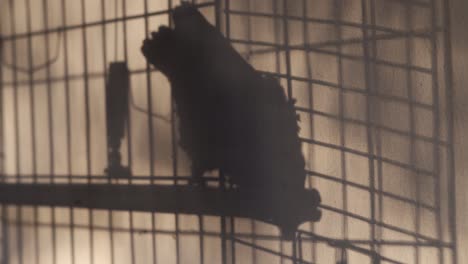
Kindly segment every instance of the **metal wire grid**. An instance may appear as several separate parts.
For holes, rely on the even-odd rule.
[[[5,263],[98,263],[102,244],[107,248],[107,263],[120,263],[119,251],[128,252],[129,263],[168,262],[166,257],[177,263],[211,262],[234,263],[330,263],[346,257],[350,263],[363,263],[380,260],[384,263],[431,263],[456,263],[452,125],[451,103],[451,79],[450,42],[446,1],[426,1],[370,0],[343,2],[335,1],[328,17],[321,14],[325,1],[272,1],[225,1],[199,3],[204,10],[212,11],[211,18],[239,50],[258,68],[280,78],[289,96],[299,99],[297,110],[301,117],[301,135],[308,164],[309,182],[322,191],[324,218],[322,222],[301,227],[297,240],[291,243],[279,241],[278,231],[261,223],[244,219],[174,216],[172,228],[160,228],[170,216],[146,213],[36,207],[2,205],[2,255]],[[128,29],[133,21],[139,21],[147,33],[156,21],[170,23],[167,14],[176,3],[168,1],[165,9],[153,10],[149,1],[142,1],[143,10],[133,12],[129,1],[101,1],[95,18],[88,18],[90,2],[42,1],[43,9],[34,9],[30,0],[21,5],[16,1],[4,2],[11,14],[3,24],[2,89],[2,113],[3,183],[72,183],[153,184],[157,183],[186,184],[187,177],[180,176],[187,172],[176,142],[175,123],[169,122],[171,158],[162,161],[172,163],[166,176],[161,176],[156,156],[160,148],[157,122],[167,122],[144,114],[149,161],[142,165],[135,153],[136,112],[145,108],[131,106],[124,154],[135,175],[129,180],[112,180],[102,176],[105,160],[100,163],[95,159],[101,152],[93,150],[106,131],[90,121],[94,115],[100,115],[99,109],[92,108],[95,90],[103,90],[108,62],[117,59],[129,61],[132,78],[142,78],[148,112],[155,112],[164,84],[149,67],[132,67],[136,48]],[[412,196],[386,186],[397,175],[407,178],[402,183],[413,184]],[[49,25],[49,7],[59,6],[62,16],[56,27]],[[328,121],[338,132],[334,142],[319,132]],[[389,145],[408,149],[406,159],[393,157]],[[75,114],[73,106],[77,90],[83,91],[81,113]],[[402,81],[388,87],[384,71],[390,70]],[[391,8],[402,12],[397,15],[404,23],[396,23],[381,10],[390,12]],[[393,207],[404,211],[411,223],[391,216],[404,217],[385,208]],[[400,117],[407,116],[407,126],[396,126],[392,111]],[[147,262],[141,256],[142,235],[151,247],[145,254]],[[34,29],[33,16],[43,16],[43,28]],[[391,50],[400,47],[404,56],[389,57],[388,42]],[[360,146],[351,136],[357,129],[364,136]],[[60,107],[53,104],[58,89],[65,103]],[[65,140],[58,142],[57,125],[65,128]],[[43,46],[43,63],[36,62],[38,46]],[[73,154],[73,147],[81,143],[84,147],[82,155]],[[320,156],[325,156],[331,169],[322,167]],[[69,251],[60,252],[64,239],[69,242]],[[356,17],[347,17],[346,7],[356,11]],[[82,115],[82,127],[74,125],[77,115]],[[80,63],[69,58],[72,53],[79,53]],[[103,234],[107,234],[107,243],[95,242]],[[421,87],[432,90],[427,98],[421,92]],[[336,105],[324,105],[324,100],[335,99]],[[79,14],[71,23],[70,9]],[[387,138],[399,138],[399,143],[387,143]],[[91,42],[101,46],[94,54]],[[63,111],[62,123],[57,120],[58,111]],[[38,99],[48,103],[37,109]],[[16,30],[26,20],[25,31]],[[113,59],[109,47],[116,43]],[[360,170],[351,169],[350,164],[362,166]],[[163,244],[175,245],[167,249],[160,250]],[[272,32],[266,32],[260,25],[269,26]],[[84,141],[77,140],[76,134],[84,135]],[[174,120],[174,112],[170,110],[168,119]],[[96,63],[96,54],[101,54],[101,62]],[[57,53],[52,52],[54,36]],[[36,110],[45,110],[41,119]],[[55,74],[57,64],[63,74]],[[354,199],[365,204],[357,207]],[[331,70],[336,78],[327,78]],[[76,71],[76,64],[81,65],[82,71]],[[424,226],[434,226],[429,233]],[[143,173],[134,172],[144,166]],[[174,242],[166,239],[174,234]],[[127,247],[118,247],[123,240]],[[44,44],[35,46],[40,38]],[[127,218],[127,224],[118,223]],[[49,245],[45,251],[40,245]]]

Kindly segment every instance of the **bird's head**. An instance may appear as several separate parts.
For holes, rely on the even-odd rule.
[[[204,28],[209,23],[193,4],[188,3],[184,1],[182,4],[175,8],[172,15],[176,29],[184,31],[189,31],[195,33],[197,33],[192,31],[197,31]]]

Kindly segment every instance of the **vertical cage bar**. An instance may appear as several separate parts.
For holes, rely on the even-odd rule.
[[[292,78],[291,80],[292,75],[291,54],[289,42],[290,35],[289,34],[289,24],[288,17],[288,0],[283,0],[283,39],[285,50],[286,71],[287,85],[287,95],[289,100],[291,100],[293,95],[292,88]],[[292,242],[292,255],[295,264],[297,261],[297,242],[295,238]]]
[[[281,24],[280,23],[284,21],[279,21],[280,16],[278,8],[278,0],[272,0],[273,10],[273,15],[272,15],[274,27],[274,41],[276,45],[280,45],[282,39],[279,32]],[[277,74],[281,74],[281,67],[280,52],[276,47],[273,51],[274,53],[276,66],[275,64],[275,71]],[[285,262],[284,253],[284,245],[283,241],[280,237],[279,239],[280,255],[280,263],[282,264]],[[251,32],[250,28],[251,24],[251,19],[250,19],[252,12],[250,5],[249,4],[248,15],[249,30],[248,33],[248,42],[252,41],[251,36]]]
[[[224,14],[225,16],[224,22],[225,24],[225,36],[228,41],[232,40],[231,39],[231,32],[230,9],[230,0],[224,0],[224,8],[223,8],[221,0],[216,0],[216,5],[215,9],[216,9],[218,14],[216,18],[217,21],[216,24],[219,30],[221,30],[221,15]],[[236,218],[231,216],[230,221],[230,230],[231,234],[230,238],[231,252],[231,263],[234,264],[236,263],[236,244],[235,237],[236,233],[235,228],[235,224]]]
[[[300,232],[297,236],[298,244],[298,259],[299,263],[302,263],[303,261],[303,251],[302,247],[303,247],[302,239],[302,235]]]
[[[370,213],[371,217],[370,222],[371,227],[370,237],[371,241],[374,241],[376,237],[376,233],[375,198],[375,183],[374,154],[373,129],[371,125],[373,118],[371,114],[373,110],[373,96],[371,71],[371,59],[370,55],[371,49],[369,46],[370,39],[367,27],[362,27],[362,34],[363,35],[362,46],[364,55],[365,73],[366,107],[366,123],[367,145],[368,155],[369,177],[370,199]],[[362,24],[367,25],[368,23],[368,7],[367,0],[361,0]],[[371,243],[371,250],[374,251],[376,250],[374,243]]]
[[[441,206],[440,181],[441,176],[440,169],[440,152],[439,145],[435,142],[438,142],[440,138],[440,128],[441,124],[440,119],[439,93],[438,64],[438,58],[437,51],[438,53],[437,38],[437,13],[435,0],[431,0],[430,4],[431,28],[431,60],[432,82],[432,93],[433,115],[433,138],[436,140],[433,144],[433,158],[434,162],[433,167],[433,172],[436,179],[435,184],[436,215],[436,227],[437,239],[442,240]],[[438,255],[439,263],[444,263],[442,248],[438,246]]]
[[[251,57],[253,53],[251,44],[252,40],[252,30],[251,13],[250,15],[251,9],[251,1],[247,1],[246,5],[247,11],[247,19],[246,17],[247,23],[246,31],[247,35],[247,41],[248,41],[246,49],[247,49],[247,56],[246,60],[250,63],[251,61]],[[256,222],[255,220],[250,220],[250,223],[253,236],[254,235],[252,239],[252,243],[253,245],[257,245],[257,241],[256,236],[257,233]],[[254,264],[258,263],[258,252],[255,247],[253,248],[252,249],[252,260]],[[275,36],[276,34],[276,29],[275,31]],[[229,9],[228,12],[230,11]]]
[[[66,123],[66,144],[67,154],[66,152],[67,160],[67,176],[69,185],[73,184],[72,169],[72,160],[71,147],[72,143],[71,136],[71,120],[70,97],[70,79],[69,74],[68,43],[69,45],[67,31],[64,31],[63,34],[64,56],[64,65],[65,87],[65,101]],[[75,264],[75,259],[76,255],[75,248],[75,232],[74,209],[71,205],[69,208],[70,226],[70,239],[71,259],[71,263]],[[66,13],[67,9],[66,0],[61,0],[62,21],[62,25],[64,28],[67,24],[67,17]]]
[[[122,3],[122,19],[123,41],[123,57],[125,62],[128,62],[128,46],[127,39],[128,41],[127,26],[127,19],[128,21],[127,13],[127,9],[126,0],[122,0],[121,5]],[[127,142],[128,164],[128,168],[132,168],[133,159],[132,152],[133,151],[132,146],[132,130],[131,105],[127,103],[127,117],[128,115],[127,124]],[[129,210],[129,215],[130,235],[131,263],[133,264],[136,262],[135,249],[135,238],[134,223],[134,219],[133,210]],[[133,181],[131,176],[127,181],[127,185],[131,185]]]
[[[197,215],[198,220],[199,236],[198,235],[199,240],[200,264],[201,264],[205,263],[204,259],[204,231],[203,216],[204,215],[201,214]],[[218,30],[220,30],[219,17],[220,6],[219,5],[218,0],[215,0],[215,6],[214,10],[215,20],[215,25]],[[196,0],[192,0],[192,4],[196,4],[197,2]],[[223,253],[223,261],[224,259],[225,253],[224,255]],[[223,252],[225,250],[224,246],[223,248]],[[220,170],[220,174],[222,173]],[[192,177],[194,176],[196,175],[192,175]],[[221,174],[220,177],[222,177]]]
[[[221,240],[221,259],[223,264],[227,264],[228,262],[228,242],[227,244],[228,236],[228,224],[233,221],[228,221],[227,217],[223,214],[220,218]],[[225,175],[223,170],[219,169],[219,189],[223,191],[226,191],[226,180]],[[229,237],[232,243],[233,236],[232,231],[233,230],[230,230],[231,234]],[[216,26],[218,30],[220,29],[220,25],[216,23]],[[230,253],[233,254],[233,252]],[[216,14],[216,9],[215,12]]]
[[[174,179],[173,184],[178,186],[178,152],[177,148],[176,127],[175,119],[176,117],[175,108],[175,104],[172,95],[172,90],[171,93],[171,102],[170,106],[171,120],[171,140],[172,158],[173,164],[172,162],[172,167]],[[176,263],[179,264],[180,262],[180,243],[179,230],[180,226],[179,215],[175,214],[175,229],[176,251]],[[167,0],[168,8],[169,12],[168,19],[168,23],[170,27],[173,25],[172,15],[173,1],[171,0]]]
[[[108,210],[108,217],[107,226],[108,224],[107,232],[109,232],[109,241],[110,263],[115,264],[115,252],[114,247],[115,243],[114,238],[114,219],[112,210]],[[104,75],[104,81],[103,86],[106,87],[106,81],[108,76],[107,63],[108,59],[107,52],[107,33],[106,24],[102,24],[101,29],[101,33],[103,41],[102,42],[103,69]],[[101,0],[101,20],[104,21],[106,20],[106,12],[107,8],[106,4],[106,0]],[[112,180],[109,176],[106,183],[112,184]],[[117,10],[117,4],[113,7]],[[117,23],[115,23],[115,27],[117,30]],[[115,41],[115,45],[117,45],[117,41]],[[117,53],[117,46],[115,51]],[[107,126],[106,129],[110,129]]]
[[[149,167],[151,180],[151,184],[154,184],[154,158],[155,154],[154,150],[153,129],[153,119],[152,115],[148,113],[147,117],[148,131],[149,135],[148,139],[149,151],[149,161],[150,159]],[[153,97],[152,91],[151,70],[150,65],[147,61],[145,70],[146,74],[147,98],[147,106],[151,114],[153,112],[153,105],[152,101]],[[144,12],[145,34],[149,34],[149,28],[148,5],[148,0],[144,0]]]
[[[88,65],[87,32],[87,27],[85,26],[86,20],[86,9],[85,0],[81,0],[81,19],[82,27],[81,31],[83,50],[83,68],[84,80],[85,114],[84,112],[85,118],[86,158],[86,174],[88,184],[92,184],[91,159],[91,147],[90,114],[89,91],[89,76]],[[90,259],[89,263],[94,264],[94,227],[93,210],[89,208],[88,212],[89,232],[89,241]]]
[[[364,56],[360,59],[365,63],[366,71],[367,121],[362,123],[367,127],[368,153],[365,153],[369,160],[369,171],[371,175],[369,178],[369,191],[371,198],[370,204],[371,218],[363,217],[365,221],[369,220],[372,232],[370,239],[365,241],[354,241],[349,243],[365,243],[371,246],[372,250],[378,251],[385,246],[386,241],[382,240],[382,230],[393,230],[392,226],[385,224],[383,220],[383,200],[386,195],[383,191],[383,182],[384,176],[382,172],[382,165],[385,161],[382,156],[380,132],[385,129],[374,120],[378,115],[380,118],[378,103],[380,99],[384,97],[379,95],[378,76],[374,67],[380,61],[376,49],[377,26],[375,22],[376,13],[374,0],[363,0],[362,8],[363,12],[363,23],[358,27],[362,27]],[[32,143],[33,167],[33,174],[21,176],[23,162],[20,155],[25,149],[19,136],[15,137],[16,163],[16,183],[20,184],[31,177],[36,184],[42,179],[48,179],[50,184],[55,184],[56,178],[54,166],[54,144],[53,118],[52,114],[54,107],[51,103],[51,84],[57,80],[52,80],[50,73],[50,69],[46,67],[46,76],[45,80],[33,80],[40,74],[36,74],[30,70],[28,79],[24,81],[18,78],[22,76],[13,71],[14,79],[12,83],[14,100],[13,105],[14,110],[12,113],[15,123],[15,130],[17,136],[22,129],[21,125],[23,121],[19,112],[22,93],[19,86],[24,86],[29,88],[29,100],[32,106],[31,109]],[[396,245],[405,246],[414,248],[416,253],[414,260],[417,263],[421,262],[422,257],[421,242],[428,237],[421,234],[419,224],[423,216],[421,212],[426,206],[421,200],[419,187],[418,186],[420,170],[414,165],[417,153],[415,145],[420,136],[416,135],[415,110],[418,105],[413,101],[414,93],[412,85],[412,71],[415,66],[412,65],[412,53],[414,49],[411,45],[413,39],[418,38],[412,32],[413,20],[412,15],[420,6],[409,3],[403,3],[406,8],[405,18],[406,28],[410,33],[404,36],[406,43],[406,60],[403,66],[406,71],[406,86],[408,87],[407,94],[410,111],[410,130],[407,134],[410,139],[409,153],[410,152],[411,165],[406,168],[416,175],[414,179],[416,183],[416,202],[411,202],[405,201],[405,203],[410,203],[412,207],[416,207],[415,224],[414,228],[416,232],[401,232],[414,237],[415,242],[406,244],[399,241],[390,241]],[[444,23],[443,31],[444,53],[443,62],[445,75],[441,77],[446,84],[447,94],[446,98],[448,109],[447,115],[448,119],[448,137],[446,145],[448,149],[447,164],[449,199],[447,203],[449,214],[449,222],[450,244],[452,255],[452,262],[456,264],[456,234],[455,226],[456,222],[455,215],[455,186],[453,158],[453,109],[451,109],[453,101],[452,82],[451,77],[446,74],[452,74],[451,56],[451,39],[446,37],[450,35],[450,30],[446,28],[449,23],[449,19],[447,14],[443,17]],[[342,179],[336,182],[340,182],[343,196],[343,210],[335,212],[342,214],[343,220],[343,235],[346,239],[348,235],[347,227],[349,218],[354,216],[348,213],[348,197],[347,193],[350,185],[347,178],[349,173],[345,170],[346,166],[345,152],[349,151],[345,147],[346,143],[346,125],[347,119],[344,113],[344,94],[347,88],[342,75],[344,60],[349,57],[343,52],[342,35],[343,23],[339,7],[336,7],[337,17],[329,24],[334,24],[338,37],[335,56],[337,56],[338,64],[338,84],[335,86],[340,89],[339,94],[339,114],[336,118],[340,121],[340,145],[335,147],[340,150],[341,155]],[[70,75],[68,71],[68,63],[71,59],[68,58],[67,40],[64,40],[65,46],[65,79],[67,118],[67,150],[68,166],[69,172],[67,176],[70,184],[84,177],[75,174],[72,170],[74,164],[71,158],[71,152],[72,144],[70,134],[70,96],[69,91],[71,79],[85,79],[85,95],[86,101],[89,100],[89,95],[86,87],[90,86],[89,81],[93,77],[93,73],[87,71],[87,49],[86,28],[99,22],[86,24],[85,10],[85,0],[82,0],[82,20],[81,24],[71,25],[66,29],[81,29],[84,47],[84,63],[85,71],[83,75]],[[38,94],[37,89],[33,88],[38,86],[38,82],[47,83],[47,103],[48,101],[47,111],[49,123],[50,159],[50,178],[46,175],[38,175],[37,169],[39,168],[38,163],[37,149],[40,145],[39,138],[34,123],[40,121],[34,118],[34,112],[35,106],[34,93]],[[33,31],[29,28],[27,32],[18,34],[14,32],[11,39],[13,43],[13,65],[16,66],[19,53],[19,39],[24,37],[28,44],[28,50],[31,55],[28,64],[31,70],[36,59],[32,57],[32,50],[31,46],[34,42],[34,37],[44,35],[46,44],[45,54],[47,58],[49,57],[50,33],[54,31],[61,32],[64,28],[52,29],[48,29],[47,10],[43,10],[45,30]],[[286,68],[288,68],[288,58],[290,71],[285,74],[288,82],[288,96],[292,97],[292,83],[295,77],[292,74],[295,65],[290,64],[292,59],[290,53],[292,48],[288,42],[292,43],[291,36],[295,33],[292,29],[288,34],[288,23],[294,20],[300,20],[297,17],[289,16],[287,8],[288,4],[283,0],[284,13],[282,17],[272,14],[275,21],[275,34],[279,32],[276,23],[276,17],[280,18],[285,26],[284,39],[286,43],[277,43],[280,41],[275,39],[276,45],[285,47]],[[229,258],[232,263],[235,263],[235,246],[234,237],[237,235],[234,229],[235,218],[230,221],[222,224],[223,228],[221,236],[224,242],[223,251],[223,263],[227,263]],[[103,47],[103,51],[104,65],[107,61],[106,48],[106,24],[111,23],[119,24],[122,22],[124,29],[124,53],[128,51],[127,49],[126,22],[133,18],[125,14],[129,3],[122,2],[124,13],[123,17],[116,17],[115,21],[106,21],[104,7],[106,1],[102,0],[102,21]],[[22,210],[20,206],[16,207],[17,213],[15,223],[17,227],[18,238],[23,241],[18,243],[18,250],[22,251],[18,257],[20,262],[26,262],[29,256],[25,250],[27,244],[25,237],[28,232],[24,232],[25,226],[29,224],[23,222],[26,215]],[[432,54],[432,61],[431,72],[434,83],[439,86],[437,76],[438,72],[438,68],[442,68],[440,63],[437,67],[437,61],[436,54],[442,50],[442,46],[438,47],[440,43],[438,42],[437,35],[440,26],[433,22],[431,32],[428,33],[428,38],[431,38]],[[432,140],[427,138],[426,140],[433,141],[435,163],[438,163],[441,157],[440,148],[442,143],[440,125],[442,123],[441,116],[443,109],[433,110],[434,130],[439,130]],[[443,241],[443,234],[441,217],[443,206],[447,206],[441,198],[440,191],[438,188],[436,191],[437,231],[437,242]],[[309,56],[307,56],[308,85],[310,90],[309,99],[311,109],[310,116],[311,137],[314,138],[313,131],[313,116],[315,112],[313,105],[313,84],[316,82],[313,79]],[[176,137],[175,124],[173,122],[171,126],[173,154],[173,162],[174,182],[176,185],[181,181],[178,175],[178,168],[179,164],[177,152]],[[153,105],[156,104],[152,100],[152,94],[155,93],[151,88],[151,71],[147,64],[145,69],[132,69],[132,73],[146,71],[147,101],[149,111],[152,112]],[[87,165],[88,172],[86,177],[89,184],[93,183],[93,175],[91,175],[91,147],[90,142],[91,136],[89,121],[87,120],[86,136],[87,146]],[[199,233],[200,243],[199,247],[200,253],[200,263],[208,259],[203,255],[205,230],[203,224],[203,216],[199,215]],[[55,208],[51,206],[52,214],[52,220],[51,224],[52,230],[53,263],[57,263],[56,254],[57,246],[55,240],[56,235]],[[135,243],[136,230],[133,225],[134,214],[130,210],[130,229],[132,252],[132,262],[135,262]],[[307,242],[302,237],[298,237],[295,245],[297,250],[293,249],[293,254],[299,254],[299,256],[291,260],[302,261],[303,247]],[[32,224],[33,228],[36,228],[36,239],[35,237],[36,254],[43,254],[39,249],[42,247],[38,241],[37,230],[43,224],[37,222],[38,216],[38,208],[34,208],[36,220]],[[177,261],[180,262],[181,257],[179,237],[184,231],[179,230],[179,218],[176,214],[176,219],[177,257]],[[72,207],[70,207],[71,223],[70,227],[71,233],[72,261],[75,262],[74,244],[73,231],[75,227]],[[155,214],[152,215],[153,253],[154,262],[156,262],[156,235]],[[229,0],[225,0],[226,6],[225,14],[226,34],[230,38]],[[279,255],[276,255],[274,251],[270,253],[276,256],[282,261],[289,259],[283,252],[283,244],[278,237],[271,237],[280,243]],[[149,30],[148,19],[152,14],[148,14],[148,1],[144,0],[145,8],[145,13],[139,17],[145,19],[145,32]],[[307,8],[304,8],[303,14],[304,32],[304,41],[308,43],[307,28],[308,21],[307,16]],[[153,142],[153,121],[150,114],[147,119],[149,134],[149,141]],[[433,246],[438,252],[438,261],[443,264],[443,245],[437,244]],[[6,232],[8,223],[5,219],[7,215],[7,206],[2,205],[2,213],[4,227],[2,232]],[[150,176],[149,183],[154,184],[157,180],[154,174],[154,164],[150,161]],[[277,66],[276,72],[281,74],[279,62],[279,56],[283,51],[275,47],[273,50],[276,54]],[[97,250],[92,244],[94,240],[94,236],[90,235],[91,260],[93,261]],[[250,20],[254,17],[265,16],[249,9],[246,19]],[[111,238],[115,230],[112,226],[112,212],[109,212],[109,231]],[[432,19],[435,21],[437,17],[434,0],[431,3]],[[62,2],[64,12],[62,16],[63,22],[63,26],[66,26],[66,4],[64,0]],[[219,11],[219,6],[215,7],[216,24],[219,28],[219,17],[222,11]],[[435,174],[437,178],[437,186],[443,185],[440,173],[435,170]],[[90,232],[95,228],[93,222],[92,210],[90,213]],[[90,115],[90,102],[86,102],[86,115],[88,119]],[[149,144],[151,161],[155,151],[152,143]],[[128,134],[128,151],[131,152],[132,139]],[[247,45],[250,49],[256,42],[249,38]],[[432,97],[435,102],[440,103],[441,98],[437,95]],[[264,240],[258,236],[254,233],[251,237],[254,240]],[[443,2],[444,10],[448,13],[448,3]],[[326,54],[328,51],[316,49],[319,54]],[[261,251],[260,247],[252,246],[253,251]],[[133,184],[137,179],[129,179],[128,184]],[[114,242],[111,242],[111,251],[115,251]],[[8,249],[8,245],[3,245],[4,253]],[[48,0],[43,0],[44,6],[48,6]],[[172,106],[171,111],[171,116],[174,117],[174,109]],[[66,39],[67,31],[63,32],[63,38]],[[132,157],[129,153],[129,165],[132,161]],[[32,10],[30,7],[26,10],[31,14]],[[33,18],[27,18],[30,25]],[[310,51],[304,46],[304,52]],[[112,262],[114,262],[114,253],[112,253]],[[303,0],[303,5],[306,6],[306,0]],[[40,259],[36,256],[36,264]],[[439,171],[442,165],[437,165]],[[112,184],[111,179],[106,182]],[[312,256],[316,258],[316,251]],[[127,128],[130,134],[130,125]],[[231,244],[224,243],[229,240]],[[30,5],[30,0],[25,0]],[[433,85],[433,90],[438,88]],[[106,72],[106,66],[104,66],[104,72]],[[124,180],[116,180],[117,183]],[[312,244],[315,250],[315,243]],[[17,10],[20,5],[16,5]],[[402,227],[401,231],[406,231]],[[250,4],[254,2],[247,1]],[[219,4],[219,0],[215,4]],[[370,21],[369,25],[366,21]],[[226,235],[230,232],[230,236]],[[7,255],[4,259],[8,259]],[[315,22],[321,25],[320,22]],[[254,55],[249,53],[250,56]]]
[[[50,184],[54,184],[55,182],[54,175],[55,177],[55,165],[54,148],[55,144],[54,139],[53,123],[53,119],[52,90],[52,85],[50,67],[46,67],[46,74],[47,96],[47,108],[48,124],[48,128],[49,136],[48,134],[49,146],[49,171],[51,175]],[[49,26],[48,19],[49,15],[48,10],[48,0],[43,0],[43,21],[45,30],[49,30]],[[47,59],[50,57],[50,53],[49,49],[50,45],[50,34],[45,34],[45,47],[44,52]],[[61,37],[60,33],[57,33],[57,38]],[[58,50],[61,47],[57,47]]]
[[[4,66],[0,65],[0,152],[0,167],[0,183],[6,183],[5,169],[5,165],[4,126],[4,116],[5,112],[4,107],[4,76],[3,67]],[[0,204],[1,208],[1,226],[2,224],[1,233],[1,237],[0,241],[2,250],[2,254],[0,259],[0,263],[5,264],[9,263],[9,246],[8,225],[7,218],[8,220],[7,205],[3,204]],[[2,33],[4,29],[3,23],[0,23],[0,62],[3,62],[3,52],[4,44],[3,40]]]
[[[346,128],[344,118],[344,114],[345,108],[344,103],[343,80],[343,74],[342,49],[342,45],[340,44],[336,46],[337,56],[338,77],[339,95],[338,101],[339,109],[339,138],[341,148],[346,148]],[[348,211],[347,198],[347,187],[346,154],[344,150],[340,151],[341,166],[342,190],[342,202],[343,210],[347,212]],[[338,43],[342,43],[342,30],[340,25],[342,14],[341,1],[334,0],[335,8],[334,9],[335,14],[334,18],[335,22],[334,28]],[[346,239],[348,238],[348,217],[345,215],[343,215],[342,229],[343,231],[343,238]]]
[[[375,0],[369,0],[370,18],[371,25],[370,26],[372,44],[370,48],[371,56],[371,68],[368,69],[373,71],[373,78],[371,78],[371,87],[375,87],[369,92],[379,94],[379,84],[378,75],[375,69],[375,62],[378,58],[377,48],[376,13],[376,5]],[[380,223],[384,223],[384,206],[382,192],[384,191],[383,180],[383,172],[382,159],[377,159],[377,177],[378,215],[375,208],[375,202],[373,202],[373,207],[370,212],[374,212],[373,218],[377,220],[377,216]],[[382,140],[380,127],[372,125],[380,121],[381,116],[380,113],[380,100],[375,104],[370,104],[376,109],[372,109],[366,114],[369,115],[375,111],[379,121],[374,120],[372,116],[368,122],[370,122],[369,126],[372,128],[375,136],[375,151],[378,157],[382,157]],[[372,248],[378,252],[380,252],[380,243],[375,243],[376,240],[381,241],[384,228],[379,224],[374,230]],[[375,179],[372,187],[370,199],[373,201],[375,200]],[[374,228],[374,223],[372,223],[372,224]]]
[[[291,69],[292,71],[291,62],[291,58],[289,42],[289,32],[288,13],[288,2],[287,0],[283,0],[283,33],[284,35],[283,44],[285,48],[286,73],[287,83],[287,88],[288,98],[291,99],[293,95],[292,92],[292,88]]]
[[[406,81],[407,95],[409,102],[410,100],[409,107],[410,133],[410,143],[409,147],[410,157],[410,164],[415,165],[416,160],[415,139],[415,117],[413,101],[412,73],[409,67],[412,63],[411,57],[413,52],[412,45],[412,41],[416,40],[410,35],[405,39],[405,60],[407,68],[406,73]],[[415,233],[420,234],[420,229],[419,227],[421,222],[420,211],[421,213],[420,203],[420,199],[419,174],[414,170],[412,177],[414,177],[414,183],[416,190],[416,204],[415,206],[416,214],[414,226]],[[406,2],[405,7],[405,24],[407,29],[411,31],[413,23],[412,15],[412,11],[413,6]],[[415,253],[414,258],[414,263],[420,263],[420,249],[417,245],[414,248]],[[419,241],[418,237],[414,237],[415,241]],[[433,144],[436,144],[437,139],[436,137]],[[432,112],[434,115],[439,113]]]
[[[107,73],[107,64],[108,60],[107,47],[107,32],[106,25],[104,22],[101,26],[102,43],[103,75],[104,73],[103,87],[106,87],[106,82],[108,74]],[[109,241],[110,263],[113,264],[115,263],[115,259],[114,254],[115,254],[114,247],[113,221],[113,210],[108,210],[108,223],[107,221],[108,226],[107,231],[109,234]],[[101,20],[105,22],[106,16],[106,0],[101,0]],[[112,184],[112,180],[111,177],[108,177],[107,184]]]
[[[31,143],[32,172],[33,182],[35,184],[37,184],[37,176],[36,135],[35,105],[35,95],[34,72],[33,68],[34,62],[34,56],[32,46],[32,16],[31,9],[32,9],[30,0],[25,0],[27,32],[28,36],[27,38],[28,60],[28,68],[29,70],[28,75],[29,101],[30,105]],[[34,225],[33,229],[34,251],[34,259],[35,263],[39,264],[39,235],[38,210],[37,206],[33,206],[33,219]]]
[[[149,144],[149,156],[150,184],[153,185],[155,184],[154,165],[155,156],[153,134],[154,136],[153,127],[153,119],[152,115],[148,115],[147,119],[149,139],[148,146]],[[146,61],[146,70],[147,102],[147,106],[151,114],[153,111],[153,105],[152,101],[153,99],[151,75],[151,68],[150,64]],[[152,250],[153,263],[157,264],[157,255],[156,232],[151,232]],[[144,33],[149,35],[149,27],[148,4],[148,0],[144,0],[144,10],[145,18],[144,16],[145,29]],[[151,213],[151,229],[154,230],[156,229],[156,218],[155,213]],[[145,39],[147,37],[145,34]]]
[[[307,79],[312,81],[313,77],[313,69],[312,62],[310,58],[310,54],[306,47],[310,41],[309,30],[308,14],[307,14],[309,6],[308,4],[308,0],[302,0],[302,5],[303,13],[302,11],[303,22],[304,48],[306,59],[306,63]],[[308,85],[307,90],[308,103],[310,111],[309,112],[309,121],[310,139],[315,139],[315,134],[314,113],[315,108],[314,99],[314,91],[315,91],[313,82],[308,81],[307,84]],[[315,150],[313,144],[307,144],[308,150],[309,160],[308,162],[310,171],[313,171]],[[314,241],[311,246],[312,256],[312,262],[316,264],[317,258],[317,245]],[[308,188],[313,188],[313,178],[311,174],[307,173],[307,182]],[[311,232],[315,232],[315,223],[311,221],[310,226]]]
[[[5,174],[5,156],[4,135],[4,112],[5,114],[4,105],[4,80],[3,65],[0,64],[0,182],[4,184]],[[4,31],[3,23],[0,23],[0,63],[3,63],[3,47],[4,43],[2,34]],[[2,208],[3,210],[3,205],[0,205]],[[4,231],[2,228],[2,234]],[[3,213],[2,216],[3,218]],[[2,238],[3,240],[3,235]],[[0,260],[1,262],[1,257]]]
[[[50,71],[50,67],[46,67],[47,110],[48,121],[49,159],[49,172],[51,176],[49,180],[50,185],[55,183],[55,168],[54,145],[53,117],[52,88],[51,75]],[[52,264],[56,264],[57,262],[56,255],[57,257],[56,226],[56,218],[55,207],[51,205],[51,224],[52,258]],[[48,15],[48,0],[43,0],[43,21],[45,30],[49,30]],[[45,34],[45,56],[48,60],[50,56],[49,47],[50,49],[50,34]],[[57,38],[61,37],[60,33],[57,33]],[[57,50],[61,47],[57,46]]]
[[[15,137],[16,171],[16,184],[21,184],[20,171],[21,165],[20,160],[21,154],[20,150],[19,129],[19,118],[18,114],[19,112],[18,91],[19,87],[18,80],[17,71],[13,71],[13,85],[14,93],[13,91],[14,108],[13,112]],[[16,225],[17,247],[17,251],[18,260],[19,264],[23,264],[23,239],[22,241],[23,233],[23,227],[18,224]],[[15,14],[15,9],[14,0],[10,0],[10,23],[11,31],[12,35],[16,35],[16,28],[15,26],[16,22],[13,14]],[[12,41],[13,66],[17,66],[17,42],[15,38]],[[16,220],[19,224],[22,220],[21,206],[16,206]]]
[[[442,1],[443,23],[444,48],[443,52],[444,58],[444,72],[445,80],[444,78],[446,93],[447,117],[447,127],[448,125],[447,133],[448,153],[447,158],[448,192],[449,196],[448,196],[449,230],[452,248],[451,263],[453,264],[457,264],[458,262],[457,254],[458,246],[456,225],[457,227],[456,210],[456,190],[457,192],[456,183],[455,171],[454,148],[454,106],[453,73],[452,50],[451,20],[450,17],[450,5],[449,0]]]
[[[32,167],[32,171],[33,183],[37,183],[37,176],[36,137],[36,123],[34,111],[35,109],[35,95],[34,88],[35,90],[34,77],[34,73],[33,66],[34,64],[32,44],[32,26],[31,9],[32,9],[30,0],[26,0],[25,9],[26,7],[26,13],[27,37],[28,70],[28,82],[29,94],[31,131],[31,151]],[[34,213],[36,216],[37,212]],[[35,212],[37,209],[35,207]]]

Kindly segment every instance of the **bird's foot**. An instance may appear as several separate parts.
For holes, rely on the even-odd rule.
[[[194,177],[189,180],[189,185],[197,187],[204,188],[207,186],[206,180],[202,177]]]

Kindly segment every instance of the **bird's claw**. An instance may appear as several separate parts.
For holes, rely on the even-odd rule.
[[[206,183],[205,178],[204,180],[201,176],[200,178],[193,178],[189,180],[189,185],[197,187],[204,188],[206,187]]]

